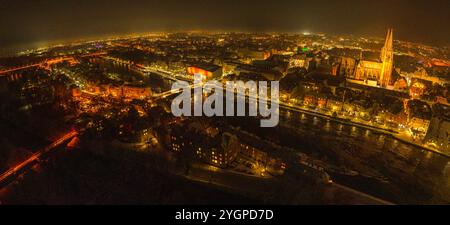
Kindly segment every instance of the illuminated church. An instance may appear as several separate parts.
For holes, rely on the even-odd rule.
[[[351,80],[359,81],[364,83],[368,85],[386,87],[390,84],[393,68],[393,29],[389,29],[387,35],[384,46],[381,50],[380,57],[378,61],[374,61],[364,60],[362,58],[358,61],[347,57],[343,57],[341,63],[341,73]]]

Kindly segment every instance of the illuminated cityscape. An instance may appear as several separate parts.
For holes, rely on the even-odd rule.
[[[0,60],[1,137],[0,164],[0,204],[276,204],[289,205],[320,204],[450,204],[450,43],[438,44],[407,40],[403,26],[385,26],[374,36],[335,32],[249,30],[228,28],[198,29],[188,26],[172,31],[146,31],[89,38],[5,51]],[[265,116],[174,116],[172,103],[181,91],[171,87],[175,82],[188,82],[190,90],[195,89],[194,78],[198,73],[207,81],[216,81],[221,84],[234,81],[279,81],[279,125],[272,127],[260,127],[260,119]],[[235,87],[232,96],[242,96],[247,107],[263,97],[252,97],[250,88],[241,92]],[[201,96],[191,96],[194,101],[198,97],[205,100],[212,94],[204,91]]]

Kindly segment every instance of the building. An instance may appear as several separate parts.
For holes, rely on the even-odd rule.
[[[432,116],[432,112],[430,106],[425,102],[418,100],[413,99],[413,100],[405,101],[406,107],[403,107],[406,109],[406,113],[408,117],[407,125],[409,126],[411,132],[416,135],[420,137],[424,137],[428,130],[430,123],[431,118]]]
[[[307,61],[306,54],[295,54],[297,55],[293,55],[289,61],[289,68],[308,68],[309,64],[309,61]]]
[[[172,151],[182,153],[189,157],[193,157],[212,165],[220,167],[225,167],[235,160],[240,148],[239,140],[236,136],[227,132],[221,132],[219,129],[208,124],[203,124],[199,122],[194,122],[183,126],[176,126],[172,127],[168,138],[169,139],[168,146]]]
[[[238,50],[237,54],[244,62],[248,63],[254,60],[265,60],[271,56],[270,52],[263,51],[259,50],[255,50],[244,48]]]
[[[394,86],[394,90],[406,90],[408,88],[408,84],[406,79],[403,77],[401,77],[395,81]]]
[[[239,148],[239,143],[238,138],[234,135],[230,133],[226,132],[223,132],[221,138],[221,146],[218,148],[211,148],[210,151],[204,151],[206,152],[202,154],[204,155],[199,157],[207,162],[217,166],[223,167],[229,164],[234,161],[237,156],[237,155]],[[200,154],[202,153],[197,153]]]
[[[367,85],[376,86],[386,87],[390,85],[392,81],[393,61],[393,29],[389,29],[387,35],[384,46],[381,50],[381,53],[378,61],[363,60],[361,56],[359,60],[356,64],[356,67],[353,72],[353,61],[346,58],[342,60],[340,72],[346,75],[349,81],[362,81],[362,83]]]
[[[382,67],[379,79],[381,86],[385,87],[389,85],[392,79],[393,65],[393,56],[394,58],[393,51],[393,29],[389,29],[388,32],[385,42],[385,44],[381,51],[381,57]]]
[[[416,81],[418,82],[414,82],[410,87],[409,91],[411,98],[419,98],[425,93],[426,89],[426,85],[423,84],[423,83]]]
[[[223,76],[229,75],[231,74],[235,74],[236,72],[236,68],[242,63],[237,62],[229,61],[223,63]]]
[[[339,75],[345,77],[352,79],[354,79],[355,73],[355,71],[357,63],[356,59],[349,57],[341,57],[341,61],[339,71]]]
[[[422,136],[426,134],[428,130],[430,124],[430,120],[429,120],[425,118],[417,117],[413,117],[409,119],[408,124],[408,125],[412,131],[417,132]]]
[[[304,102],[303,104],[307,106],[316,107],[317,105],[317,97],[316,99],[315,95],[311,94],[306,94],[304,98]]]
[[[281,72],[273,69],[270,69],[256,65],[241,64],[236,67],[235,72],[237,75],[241,75],[241,73],[254,74],[260,75],[261,76],[268,80],[280,80],[283,75]]]
[[[267,163],[267,162],[269,158],[267,153],[253,146],[249,145],[245,143],[241,143],[240,146],[240,154],[251,159],[264,164]]]
[[[425,140],[426,141],[430,143],[435,143],[436,147],[442,150],[450,150],[450,118],[443,118],[435,117],[431,120],[430,125]]]
[[[187,67],[187,72],[189,75],[200,74],[206,79],[210,80],[211,79],[218,78],[222,76],[222,67],[212,64],[196,64]]]

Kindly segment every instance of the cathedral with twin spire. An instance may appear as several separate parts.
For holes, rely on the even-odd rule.
[[[349,58],[343,58],[341,64],[341,73],[347,77],[350,81],[361,82],[365,84],[377,86],[386,87],[391,84],[392,80],[393,62],[393,29],[389,29],[386,38],[385,43],[381,50],[379,60],[375,61],[363,60],[361,56],[359,60],[353,60]]]

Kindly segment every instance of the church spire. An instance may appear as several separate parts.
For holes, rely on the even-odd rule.
[[[389,29],[387,35],[385,43],[385,48],[391,50],[392,50],[393,46],[393,29],[391,29],[393,28]]]
[[[380,56],[382,63],[381,77],[380,82],[382,86],[386,86],[389,85],[391,78],[393,67],[393,29],[389,29],[386,38],[385,43],[381,51],[381,56]]]

